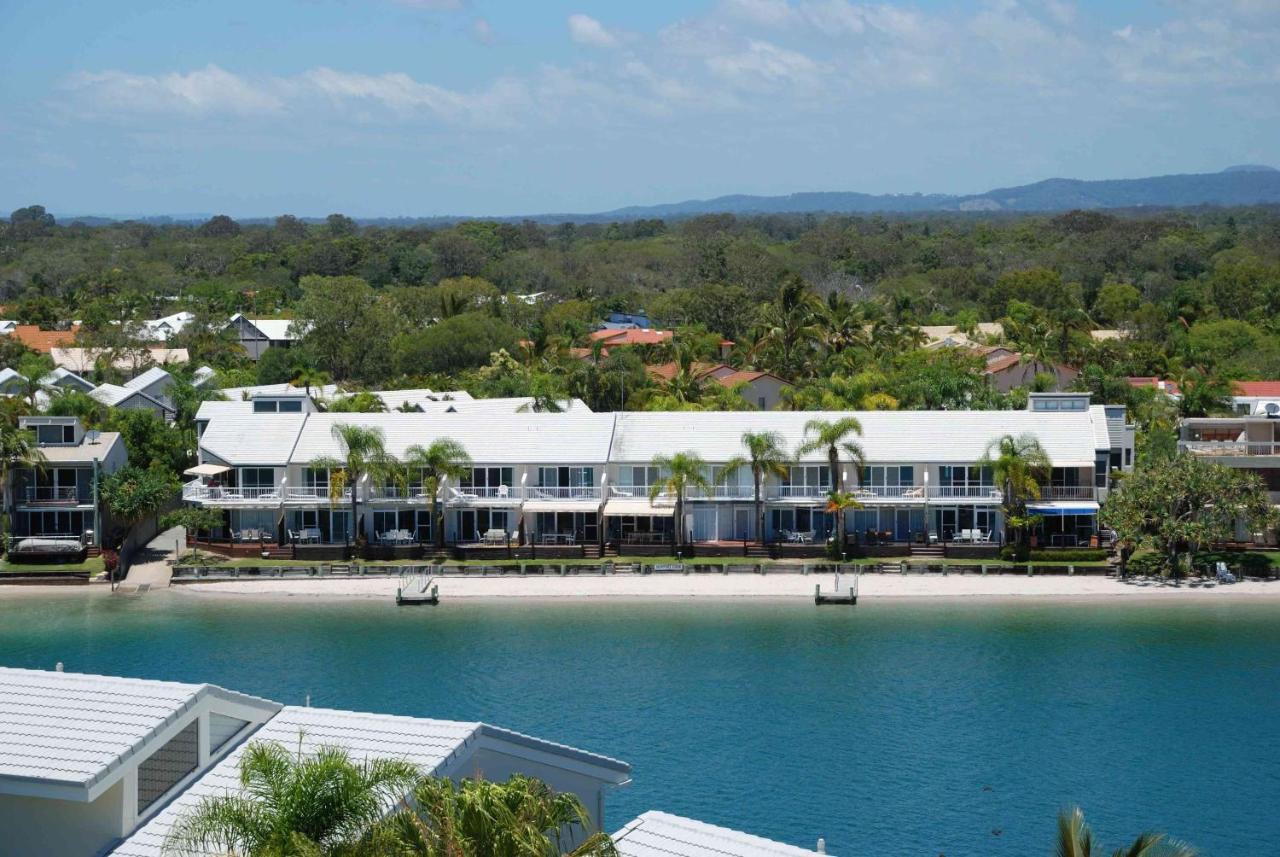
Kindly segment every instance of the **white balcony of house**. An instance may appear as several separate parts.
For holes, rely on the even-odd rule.
[[[771,498],[788,500],[815,500],[824,498],[831,493],[831,486],[827,484],[782,484],[773,487],[768,493]]]
[[[706,500],[710,499],[723,500],[752,500],[754,496],[754,487],[750,484],[713,484],[708,491],[695,487],[690,489],[685,493],[688,499]],[[767,493],[762,489],[762,497]]]
[[[852,489],[852,494],[861,502],[892,501],[897,502],[924,501],[926,497],[926,485],[860,485]]]
[[[92,501],[88,491],[80,492],[76,486],[27,486],[21,496],[21,502],[27,505],[76,505],[82,503],[91,503]]]
[[[1096,489],[1092,486],[1081,485],[1075,486],[1044,485],[1040,487],[1040,500],[1095,500]]]
[[[992,485],[980,484],[970,484],[931,486],[928,491],[929,499],[960,500],[975,500],[999,502],[1002,498],[1002,493],[999,488]]]
[[[399,486],[372,486],[369,491],[369,499],[379,501],[392,501],[416,503],[430,502],[430,494],[422,484],[410,485],[403,488]]]
[[[585,500],[598,500],[602,497],[601,490],[598,486],[590,485],[582,486],[533,486],[524,490],[526,499],[535,500],[556,500],[560,499]],[[511,491],[519,491],[520,489],[512,488]]]
[[[450,498],[452,502],[475,503],[490,505],[519,505],[525,497],[525,490],[518,486],[501,485],[491,486],[472,486],[450,487]],[[560,489],[532,489],[539,491]],[[568,495],[556,495],[559,497]]]
[[[279,503],[280,498],[280,488],[273,486],[256,486],[246,487],[224,486],[211,486],[196,480],[183,485],[183,500],[199,502],[215,505]]]
[[[340,494],[326,485],[315,485],[313,486],[291,486],[286,489],[286,502],[302,502],[343,501],[349,502],[351,498],[351,489],[349,485],[342,488]]]
[[[1199,441],[1188,440],[1179,442],[1179,449],[1197,456],[1216,457],[1242,457],[1275,456],[1280,455],[1280,443],[1263,441],[1233,440]]]

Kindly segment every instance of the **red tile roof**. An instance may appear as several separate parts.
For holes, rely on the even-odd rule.
[[[9,335],[15,338],[33,350],[44,353],[49,353],[54,348],[68,347],[74,344],[77,329],[63,331],[59,330],[44,330],[36,325],[17,325]]]
[[[1236,395],[1250,397],[1273,397],[1280,398],[1280,381],[1241,381],[1234,384]]]
[[[656,345],[671,341],[674,336],[673,331],[649,329],[599,330],[592,332],[590,336],[592,340],[607,342],[610,346],[631,345]]]

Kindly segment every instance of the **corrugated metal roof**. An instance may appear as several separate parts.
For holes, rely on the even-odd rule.
[[[172,375],[162,368],[158,367],[151,367],[136,377],[126,382],[124,386],[133,390],[145,390],[150,386],[165,379],[172,380]]]
[[[442,437],[460,441],[474,462],[482,464],[564,463],[601,464],[607,460],[613,419],[613,414],[573,413],[509,413],[496,422],[493,413],[461,411],[449,414],[382,413],[377,414],[329,413],[309,415],[290,460],[294,463],[305,463],[323,456],[339,456],[342,452],[332,433],[333,426],[340,423],[377,427],[383,430],[386,449],[391,455],[402,456],[409,446],[419,444],[425,447]],[[210,430],[219,423],[211,423]]]
[[[303,413],[255,413],[247,412],[219,414],[217,419],[211,420],[199,443],[206,456],[211,455],[226,463],[236,465],[281,465],[288,460],[308,415]]]
[[[21,784],[35,782],[89,788],[145,746],[149,738],[196,702],[202,694],[214,693],[270,708],[274,703],[226,691],[215,686],[8,668],[0,668],[0,794]]]
[[[613,838],[620,854],[624,857],[810,857],[818,852],[792,846],[738,831],[658,811],[649,811],[638,817],[615,834]]]
[[[1091,405],[1089,409],[1091,420],[1095,450],[1110,450],[1113,443],[1105,406],[1099,405]]]
[[[847,416],[857,417],[863,428],[862,436],[850,438],[861,445],[868,461],[914,463],[958,463],[974,461],[982,457],[991,442],[1006,434],[1034,433],[1056,466],[1085,466],[1094,464],[1094,426],[1089,411],[1047,413],[1024,411],[866,411],[860,412],[644,412],[618,414],[612,454],[613,462],[648,463],[655,455],[692,450],[708,462],[722,461],[744,454],[741,439],[744,432],[776,431],[783,436],[786,449],[793,450],[805,440],[804,425],[811,420],[834,421]],[[804,457],[804,461],[825,462],[825,453],[819,450]]]

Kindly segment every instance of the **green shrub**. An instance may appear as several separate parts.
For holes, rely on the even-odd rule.
[[[1234,574],[1257,577],[1268,577],[1274,574],[1274,568],[1268,556],[1259,552],[1241,551],[1211,551],[1195,553],[1192,566],[1198,571],[1214,572],[1218,561],[1224,562]]]
[[[1031,550],[1030,555],[1031,562],[1059,562],[1063,563],[1084,562],[1095,562],[1105,560],[1107,551],[1100,549],[1080,548],[1080,549],[1044,550]]]
[[[1154,552],[1136,554],[1130,558],[1127,564],[1127,573],[1132,575],[1147,576],[1164,575],[1168,568],[1166,555]]]

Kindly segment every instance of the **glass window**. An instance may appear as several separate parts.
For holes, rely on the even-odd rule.
[[[302,411],[302,404],[301,400],[289,400],[279,402],[279,411],[283,413],[288,412],[297,413]]]
[[[210,755],[214,754],[237,735],[248,723],[247,721],[213,712],[209,716],[209,727]]]
[[[273,413],[278,411],[278,404],[274,401],[267,401],[255,400],[253,403],[253,411],[256,413]]]
[[[146,810],[180,781],[195,770],[198,762],[198,721],[193,721],[137,767],[137,795],[139,812]]]

